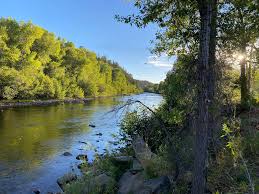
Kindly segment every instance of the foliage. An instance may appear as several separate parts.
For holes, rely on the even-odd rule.
[[[118,181],[122,174],[128,169],[129,169],[131,164],[126,164],[128,163],[122,164],[118,164],[113,158],[117,155],[114,153],[107,153],[103,156],[96,156],[96,157],[92,164],[88,165],[85,170],[83,168],[83,178],[75,182],[74,182],[65,189],[65,193],[70,194],[78,194],[83,193],[98,194],[96,193],[105,194],[115,194],[117,190],[115,181]],[[94,180],[93,182],[94,177],[99,175],[103,173],[104,173],[111,177],[114,181],[108,182],[110,183],[103,188],[101,188]]]
[[[222,133],[221,137],[223,140],[224,145],[218,153],[215,160],[211,162],[211,167],[209,171],[209,183],[210,187],[213,192],[219,191],[223,192],[240,193],[244,193],[248,192],[254,193],[254,180],[258,183],[256,176],[256,172],[257,168],[255,162],[258,158],[257,154],[258,144],[258,134],[254,136],[248,133],[241,135],[241,123],[247,121],[246,119],[242,118],[241,120],[232,118],[232,119],[223,124]]]
[[[160,89],[159,84],[155,84],[148,81],[136,80],[136,83],[140,89],[141,88],[144,92],[157,93],[161,93],[161,87]]]
[[[76,48],[73,43],[58,38],[52,33],[30,23],[18,22],[10,18],[6,19],[0,18],[0,99],[53,99],[76,98],[83,98],[89,96],[102,96],[117,95],[135,93],[140,91],[131,75],[121,68],[118,63],[110,61],[104,57],[97,57],[96,54],[82,47]]]

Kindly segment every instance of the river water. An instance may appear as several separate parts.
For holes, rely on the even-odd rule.
[[[119,133],[119,123],[122,118],[125,111],[114,112],[110,112],[114,107],[119,106],[130,99],[135,99],[140,101],[149,106],[154,108],[160,104],[163,98],[160,95],[148,93],[121,97],[110,97],[91,100],[83,104],[68,104],[44,106],[38,106],[14,108],[7,109],[0,112],[0,194],[14,194],[18,193],[27,194],[31,193],[34,188],[39,190],[43,193],[61,191],[56,182],[57,178],[68,172],[77,171],[77,166],[80,162],[74,158],[79,154],[87,154],[90,161],[93,160],[95,153],[100,154],[119,146],[113,143],[116,139]],[[63,152],[70,152],[73,156],[64,156]],[[97,126],[93,129],[87,125],[93,124]],[[95,135],[101,133],[103,135]]]

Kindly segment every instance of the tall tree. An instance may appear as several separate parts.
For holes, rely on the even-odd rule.
[[[199,51],[198,76],[198,111],[196,127],[195,153],[194,170],[194,174],[192,188],[192,194],[204,193],[206,188],[206,181],[208,153],[208,136],[212,127],[210,122],[210,118],[213,118],[213,112],[210,112],[209,109],[212,105],[215,87],[214,82],[215,74],[214,70],[215,62],[215,46],[216,32],[217,0],[198,0],[200,19],[201,28],[200,29],[200,47]]]
[[[251,59],[251,49],[253,50],[254,45],[256,41],[259,37],[259,24],[258,26],[259,18],[259,2],[254,0],[227,0],[221,5],[220,12],[220,18],[219,22],[220,30],[220,49],[223,50],[231,55],[235,55],[234,57],[239,59],[240,71],[241,100],[241,106],[243,109],[247,109],[249,105],[250,95],[250,86],[249,82],[251,74],[251,68],[249,68],[250,63]]]
[[[200,194],[205,192],[206,184],[206,180],[208,140],[209,130],[212,130],[212,114],[209,110],[213,103],[213,99],[215,86],[215,60],[216,36],[217,0],[199,0],[195,1],[187,0],[135,0],[135,5],[139,10],[139,14],[126,17],[122,17],[116,16],[118,20],[127,23],[135,24],[139,27],[145,27],[148,23],[153,22],[158,24],[162,32],[157,33],[157,40],[155,49],[153,51],[158,53],[165,52],[170,55],[189,52],[198,53],[199,61],[197,67],[197,84],[198,88],[197,97],[198,102],[197,111],[196,131],[195,152],[194,172],[192,189],[192,193]]]

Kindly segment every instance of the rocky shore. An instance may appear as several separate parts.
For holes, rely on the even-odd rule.
[[[82,161],[81,169],[83,175],[82,177],[70,172],[59,178],[57,182],[61,189],[66,193],[95,193],[97,194],[108,193],[129,194],[127,193],[137,194],[141,193],[150,194],[169,193],[172,183],[173,172],[155,177],[151,178],[146,176],[146,172],[149,168],[149,164],[156,159],[157,155],[152,152],[141,137],[137,137],[132,143],[133,154],[129,155],[125,155],[125,153],[118,153],[114,155],[108,155],[101,157],[97,163],[88,164],[86,155],[81,155],[77,156],[77,159]],[[106,162],[108,157],[108,159],[111,163]]]

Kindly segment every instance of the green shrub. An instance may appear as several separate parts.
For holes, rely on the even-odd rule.
[[[3,90],[3,98],[8,99],[6,100],[11,100],[15,98],[18,93],[18,91],[14,89],[9,86],[5,86]]]

